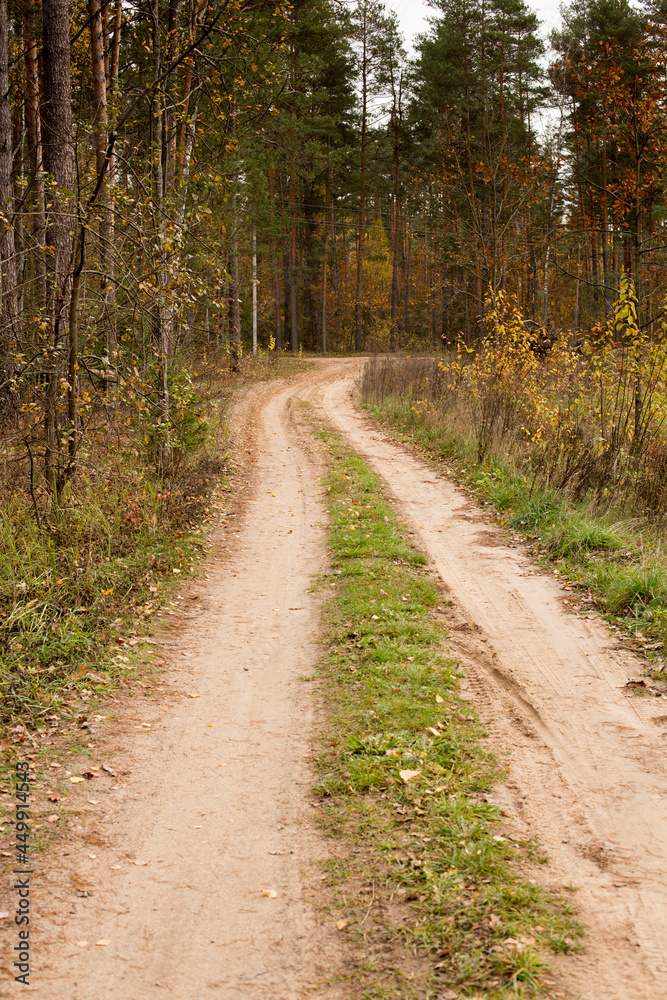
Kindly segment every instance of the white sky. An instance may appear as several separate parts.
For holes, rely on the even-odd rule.
[[[431,14],[436,12],[423,0],[385,0],[385,5],[397,13],[409,50],[415,35],[426,30],[427,26],[427,17]],[[559,9],[561,0],[541,0],[534,2],[527,0],[527,5],[537,13],[542,22],[541,34],[546,38],[553,27],[557,26],[560,22]]]

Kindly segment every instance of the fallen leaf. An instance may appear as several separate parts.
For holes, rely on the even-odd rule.
[[[276,898],[278,894],[276,890],[270,889],[261,889],[261,893],[268,898]]]
[[[349,921],[345,919],[338,920],[336,925],[338,930],[342,930],[343,929],[348,925]]]
[[[84,782],[85,778],[78,776],[73,776],[69,779],[71,783],[80,783]]]
[[[198,693],[189,693],[188,697],[195,699],[200,697],[202,696]]]
[[[106,947],[107,946],[111,944],[111,940],[109,939],[103,939],[96,941],[96,946]]]
[[[406,784],[417,777],[422,773],[421,770],[411,770],[407,769],[399,771],[399,775]]]
[[[93,771],[88,770],[90,771],[83,772],[83,777],[90,780],[91,779],[97,776],[96,775]]]
[[[94,860],[98,859],[97,858],[97,855],[95,854],[88,854],[89,859]]]
[[[133,861],[133,864],[137,866],[145,866],[149,864],[150,864],[150,859],[148,860],[143,861],[137,860]]]
[[[437,694],[436,695],[435,697],[436,703],[441,704],[445,701],[444,700],[441,695]]]
[[[53,762],[48,765],[52,768],[61,768],[62,766],[62,764],[54,762]]]
[[[59,818],[57,814],[53,814],[46,817],[46,822],[51,823],[57,822],[58,818]]]
[[[56,802],[60,800],[60,796],[56,793],[52,793],[47,794],[47,798],[49,801]]]
[[[106,764],[102,764],[102,770],[103,770],[110,775],[114,777],[116,777],[116,773],[110,766]]]
[[[2,911],[1,913],[0,911],[0,920],[2,920],[10,918],[11,914],[10,913],[6,911]]]
[[[370,617],[375,620],[379,620],[379,616],[378,616],[374,614]]]
[[[435,736],[440,736],[441,734],[438,730],[432,727],[427,727],[427,730]]]
[[[110,866],[111,868],[111,870],[121,870],[121,866],[119,865],[113,865],[115,866]]]
[[[82,941],[78,941],[76,942],[76,946],[81,948],[88,947],[88,942],[84,940]]]

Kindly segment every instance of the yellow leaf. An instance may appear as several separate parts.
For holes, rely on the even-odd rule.
[[[406,784],[416,778],[422,773],[421,770],[412,770],[406,769],[399,772],[400,777]]]
[[[278,894],[275,890],[271,889],[261,889],[261,893],[268,898],[276,898]]]
[[[439,705],[440,704],[444,702],[444,700],[441,695],[437,694],[436,695],[436,701]]]
[[[79,776],[73,776],[69,779],[71,783],[80,783],[84,781],[84,778]]]
[[[336,925],[338,930],[342,930],[343,929],[348,925],[349,921],[344,919],[338,920]]]

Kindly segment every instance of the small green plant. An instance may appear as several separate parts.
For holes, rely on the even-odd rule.
[[[545,949],[573,950],[581,935],[569,901],[553,897],[517,875],[514,859],[533,854],[534,844],[512,845],[499,832],[499,813],[483,799],[503,770],[480,743],[483,730],[473,710],[458,694],[459,670],[446,653],[443,632],[431,616],[441,597],[424,567],[425,557],[409,544],[375,477],[359,457],[345,448],[334,433],[322,431],[333,461],[326,482],[330,514],[331,570],[321,587],[333,595],[326,614],[327,653],[321,665],[330,719],[318,758],[319,785],[325,828],[333,836],[345,836],[356,848],[328,879],[343,918],[365,924],[359,945],[367,948],[375,935],[397,934],[430,960],[419,982],[411,981],[416,995],[436,995],[450,989],[490,997],[539,996]],[[394,971],[370,969],[360,975],[366,996],[407,996],[398,966]],[[383,925],[383,907],[395,897],[411,908],[400,930]]]

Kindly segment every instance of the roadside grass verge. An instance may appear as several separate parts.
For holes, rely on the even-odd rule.
[[[453,478],[473,492],[481,504],[498,512],[500,525],[528,539],[534,553],[570,584],[575,592],[573,607],[597,608],[614,627],[630,634],[652,663],[654,679],[667,680],[667,559],[664,544],[664,526],[659,519],[642,517],[608,497],[604,504],[589,496],[578,498],[545,482],[539,471],[508,447],[491,448],[480,461],[475,431],[463,421],[454,401],[443,410],[425,403],[424,379],[418,374],[410,388],[408,373],[401,381],[401,392],[392,391],[390,385],[373,393],[371,372],[365,375],[364,405],[376,419],[391,427],[398,438],[416,445],[428,457],[440,463],[445,462]]]
[[[504,770],[482,744],[483,729],[472,707],[458,695],[460,672],[446,653],[444,631],[438,620],[440,595],[422,553],[410,546],[381,490],[379,478],[328,429],[320,430],[331,459],[326,483],[330,513],[329,537],[331,568],[321,587],[330,597],[325,613],[326,653],[319,668],[329,721],[318,759],[323,825],[331,836],[344,838],[345,856],[330,862],[328,876],[334,895],[333,909],[342,933],[352,935],[366,956],[349,976],[362,997],[476,997],[484,1000],[550,995],[544,984],[547,951],[564,952],[576,947],[581,935],[570,901],[550,894],[520,874],[521,864],[533,866],[543,859],[535,842],[514,842],[500,833],[500,812],[487,801],[487,794]],[[404,959],[411,953],[421,958],[412,965]]]

